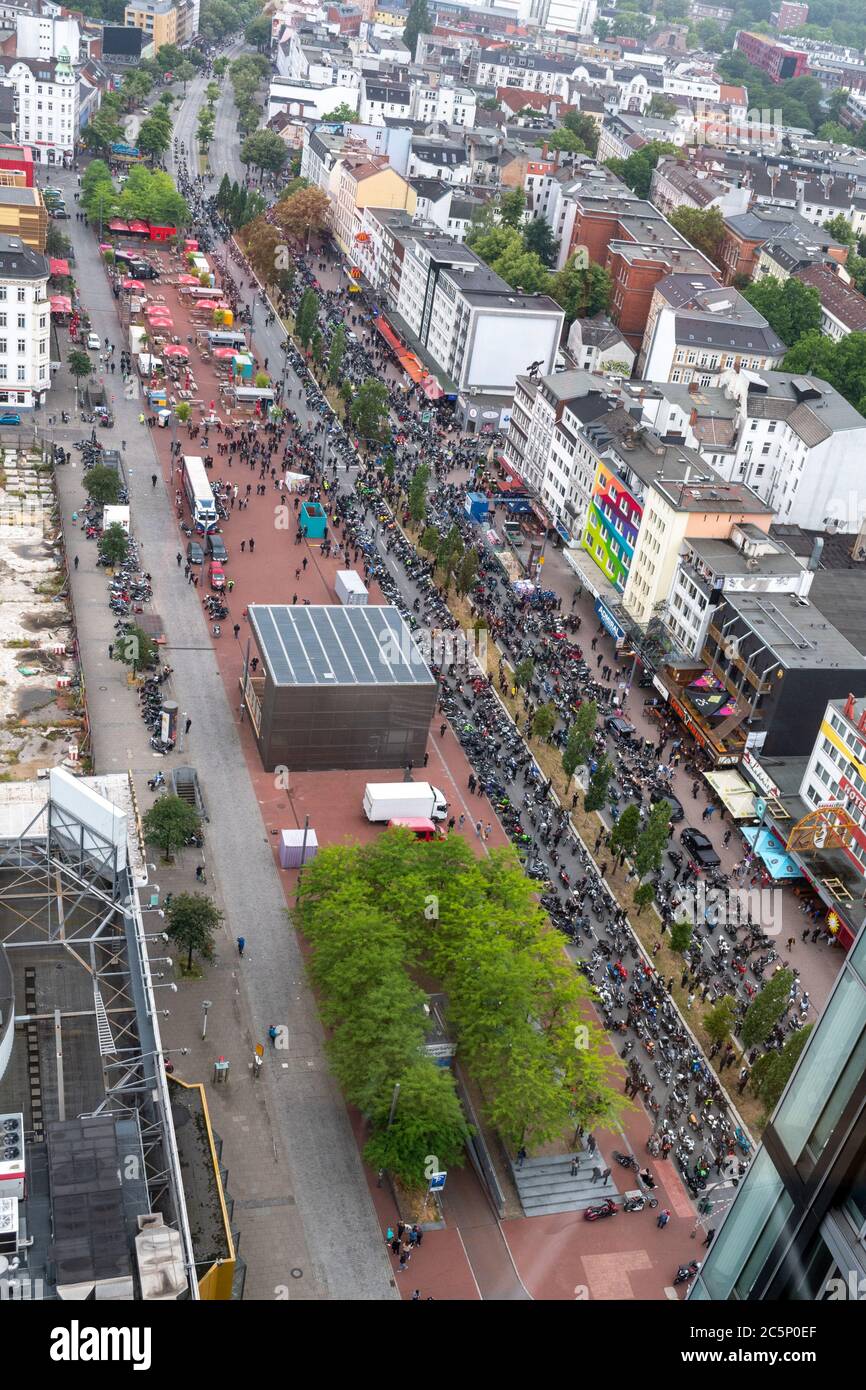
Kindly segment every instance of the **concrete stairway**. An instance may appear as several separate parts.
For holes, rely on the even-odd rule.
[[[593,1179],[593,1168],[604,1168],[604,1162],[600,1155],[593,1157],[584,1152],[578,1152],[579,1166],[575,1176],[571,1176],[572,1155],[527,1158],[522,1167],[512,1164],[513,1175],[525,1216],[531,1216],[583,1210],[610,1197],[616,1199],[619,1195],[614,1183],[614,1172],[606,1182]]]

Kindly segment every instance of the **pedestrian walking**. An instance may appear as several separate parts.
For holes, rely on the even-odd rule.
[[[793,936],[792,936],[787,939],[787,948],[790,953],[792,951],[795,944],[795,940]]]
[[[602,1171],[600,1167],[594,1166],[592,1170],[592,1182],[600,1182],[602,1177]]]
[[[79,565],[79,556],[76,555],[73,562],[74,568],[77,572]]]
[[[152,484],[152,488],[155,489],[157,485],[158,476],[155,472],[151,477]]]
[[[669,1222],[671,1213],[668,1209],[663,1209],[659,1214],[657,1221],[657,1228],[664,1229]]]
[[[689,993],[686,1007],[688,1011],[691,1011],[694,1001],[695,997],[695,993]]]
[[[572,1157],[570,1167],[570,1175],[573,1179],[577,1175],[579,1168],[579,1159],[576,1155]]]
[[[254,552],[254,548],[255,544],[254,538],[250,538],[248,543],[249,545],[249,550],[251,554]]]
[[[714,1237],[715,1233],[715,1228],[710,1228],[707,1232],[705,1239],[702,1243],[704,1247],[709,1247]]]
[[[236,640],[238,639],[240,631],[240,624],[236,623],[233,626],[233,633]]]
[[[482,836],[482,823],[479,819],[475,825],[476,834],[480,839]]]
[[[181,567],[183,560],[182,554],[179,550],[176,555],[176,560],[178,567]]]
[[[602,1182],[606,1185],[610,1179],[611,1171],[610,1167],[607,1167],[602,1170],[601,1177]]]
[[[516,1167],[521,1170],[527,1157],[527,1152],[524,1146],[522,1146],[517,1150],[516,1161]]]
[[[593,1135],[591,1133],[586,1136],[586,1146],[590,1155],[594,1155],[597,1149],[597,1145]]]
[[[113,643],[108,645],[108,656],[111,661],[113,657],[114,646]]]
[[[240,544],[241,553],[245,553],[246,541],[242,540]]]
[[[238,936],[236,941],[239,957],[243,958],[246,943],[244,936]]]
[[[443,738],[447,729],[447,725],[444,721],[440,726],[439,732],[440,738]]]
[[[187,717],[185,723],[185,727],[184,732],[188,735],[190,731],[192,722],[191,718]]]

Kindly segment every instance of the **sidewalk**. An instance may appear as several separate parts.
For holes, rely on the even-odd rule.
[[[189,1059],[176,1059],[176,1074],[206,1084],[216,1128],[222,1134],[243,1252],[251,1264],[246,1295],[270,1299],[288,1285],[290,1297],[379,1300],[397,1296],[345,1107],[326,1064],[321,1027],[306,979],[297,939],[286,920],[286,905],[237,733],[237,712],[228,701],[197,597],[176,565],[177,531],[165,488],[150,488],[155,463],[151,431],[138,424],[139,402],[126,401],[118,388],[112,444],[125,440],[134,530],[145,568],[154,576],[154,608],[163,618],[168,639],[166,657],[175,668],[171,692],[192,724],[187,752],[164,759],[153,755],[123,668],[108,661],[107,647],[113,636],[113,617],[106,603],[104,575],[95,568],[96,550],[71,524],[71,514],[82,501],[80,468],[58,469],[59,497],[71,560],[80,553],[80,569],[72,575],[98,771],[132,768],[139,793],[152,771],[188,761],[196,766],[207,808],[206,853],[211,887],[226,919],[218,941],[219,960],[199,983],[181,984],[162,1032],[168,1047],[194,1047]],[[121,336],[112,295],[91,232],[73,221],[68,226],[95,331],[119,345]],[[249,1080],[245,1068],[255,1041],[266,1041],[270,1023],[286,1024],[291,1046],[279,1071],[268,1065],[259,1084]],[[225,1093],[211,1086],[211,1062],[222,1053],[232,1062],[231,1079]],[[204,997],[214,1003],[210,1044],[196,1048]],[[240,978],[235,972],[234,938],[242,933],[249,943]],[[194,863],[176,869],[179,885],[193,886]],[[58,181],[72,193],[76,175],[58,173]],[[161,865],[153,875],[164,890],[166,880]],[[153,800],[145,788],[141,803],[145,809]]]

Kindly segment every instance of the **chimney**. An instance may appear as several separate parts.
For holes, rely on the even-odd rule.
[[[812,572],[816,572],[819,568],[821,556],[824,545],[824,537],[818,536],[814,541],[812,551],[807,565],[807,569]]]

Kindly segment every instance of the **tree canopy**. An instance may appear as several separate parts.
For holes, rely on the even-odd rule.
[[[822,316],[819,292],[815,287],[806,285],[792,276],[784,283],[774,277],[769,276],[747,286],[743,291],[744,298],[765,317],[773,330],[788,348],[793,346],[806,334],[819,329]]]

